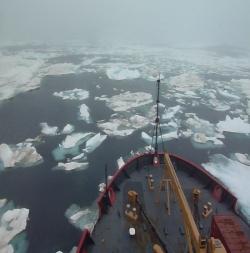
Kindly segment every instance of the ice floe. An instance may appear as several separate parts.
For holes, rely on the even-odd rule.
[[[90,136],[92,133],[90,132],[86,132],[88,133],[74,133],[70,135],[67,135],[64,141],[62,142],[61,147],[67,149],[75,147],[78,143],[84,139],[85,140],[87,140]]]
[[[79,171],[80,170],[84,170],[88,168],[88,164],[86,161],[85,163],[72,161],[70,162],[65,163],[59,162],[57,166],[57,167],[52,168],[55,170],[60,170],[71,171],[75,170]]]
[[[42,70],[46,72],[46,75],[57,75],[70,74],[74,73],[78,70],[79,66],[76,65],[71,63],[59,63],[51,65],[50,65]]]
[[[134,69],[130,69],[122,67],[120,67],[116,66],[118,67],[113,67],[106,70],[106,73],[109,79],[117,80],[134,79],[139,78],[140,76],[140,72],[138,70]]]
[[[115,95],[110,98],[107,98],[103,97],[98,99],[106,101],[107,106],[114,111],[118,112],[125,111],[145,105],[149,104],[153,102],[152,96],[150,93],[142,92],[132,92],[128,91],[120,94],[116,95]]]
[[[79,132],[80,133],[73,133],[69,135],[66,136],[66,137],[59,146],[52,151],[52,154],[54,158],[56,161],[60,161],[65,159],[67,155],[73,156],[73,157],[77,156],[81,153],[80,150],[79,146],[85,143],[93,134],[92,132],[83,133]]]
[[[7,204],[7,200],[4,200],[4,203],[0,208],[0,252],[7,253],[9,253],[14,252],[14,248],[11,244],[12,241],[15,237],[26,229],[29,213],[29,209],[23,208],[12,208],[10,204]],[[0,200],[0,202],[3,202],[3,200]]]
[[[90,112],[89,107],[85,104],[83,104],[79,106],[79,119],[85,121],[87,123],[91,123],[92,121],[90,114]]]
[[[97,134],[88,140],[87,141],[85,145],[86,146],[85,149],[83,149],[84,152],[89,153],[93,152],[97,147],[98,147],[106,140],[107,136],[108,135],[102,135],[99,133]]]
[[[178,114],[176,113],[181,112],[182,107],[180,105],[176,105],[178,106],[170,107],[166,109],[165,110],[161,116],[161,119],[164,120],[169,120],[174,118],[175,114]]]
[[[208,163],[202,164],[204,168],[221,181],[238,199],[237,206],[237,210],[242,217],[250,224],[250,202],[249,195],[245,193],[250,191],[249,181],[250,173],[249,166],[243,164],[237,161],[230,159],[225,156],[221,154],[215,154],[210,157]]]
[[[62,91],[58,92],[54,92],[53,95],[62,98],[64,100],[79,100],[79,101],[87,99],[89,96],[89,91],[77,88],[74,88],[76,89]]]
[[[225,120],[218,123],[217,122],[217,127],[221,132],[225,131],[226,132],[238,133],[249,134],[250,132],[250,124],[247,122],[238,117],[239,118],[232,118],[228,115],[227,115]]]
[[[173,131],[171,132],[165,133],[159,136],[158,137],[158,143],[169,141],[174,139],[178,138],[178,134],[177,131]],[[152,139],[152,136],[148,135],[146,132],[142,132],[141,135],[142,140],[145,141],[146,144],[151,145],[153,142],[154,144],[156,139],[155,135]]]
[[[49,126],[48,123],[44,122],[42,123],[40,123],[41,129],[41,133],[45,135],[53,136],[58,134],[58,127],[56,126]]]
[[[136,130],[140,128],[142,128],[149,124],[149,120],[147,118],[140,115],[135,115],[131,116],[128,118],[124,116],[120,115],[116,115],[107,122],[98,122],[97,124],[100,129],[108,135],[113,136],[120,136],[122,137],[130,135]]]
[[[61,134],[71,134],[74,130],[75,129],[73,125],[69,124],[66,124],[62,131],[61,130]]]
[[[65,215],[68,219],[70,223],[74,225],[76,227],[82,230],[86,228],[92,231],[93,228],[97,220],[98,216],[98,208],[94,205],[87,208],[82,208],[75,204],[73,204],[66,210]]]
[[[3,167],[2,169],[10,167],[16,167],[14,166],[23,167],[33,166],[42,162],[43,160],[42,156],[39,154],[34,146],[32,146],[32,143],[26,142],[22,142],[24,143],[19,143],[15,145],[9,146],[10,145],[4,143],[0,145],[0,161],[2,161]],[[1,169],[1,162],[0,164],[0,171]]]
[[[184,95],[188,97],[192,97],[197,96],[195,92],[198,89],[202,88],[204,85],[205,84],[203,79],[198,75],[194,72],[187,72],[176,76],[170,77],[168,81],[168,84],[173,87],[178,91],[183,93]]]

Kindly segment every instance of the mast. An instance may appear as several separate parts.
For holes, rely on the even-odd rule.
[[[156,108],[156,115],[155,124],[155,128],[153,136],[155,136],[155,149],[154,164],[157,165],[159,164],[158,153],[158,140],[160,123],[159,110],[159,105],[160,101],[159,97],[160,93],[160,75],[159,73],[159,78],[157,80],[157,84],[156,82],[157,87],[157,91]]]

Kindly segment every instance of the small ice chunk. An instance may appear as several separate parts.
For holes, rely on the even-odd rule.
[[[0,159],[3,163],[3,166],[6,167],[14,167],[15,164],[15,160],[13,158],[14,154],[11,148],[6,144],[4,143],[0,145]]]
[[[222,133],[223,131],[228,132],[238,133],[249,134],[250,132],[250,124],[244,121],[240,118],[235,118],[231,119],[230,116],[227,115],[225,120],[218,123],[217,122],[217,127]]]
[[[99,133],[97,134],[91,138],[86,142],[86,148],[82,150],[84,151],[88,153],[89,153],[93,152],[96,148],[100,146],[102,143],[107,137],[107,135],[102,135]]]
[[[106,188],[106,184],[105,183],[101,183],[98,185],[99,191],[100,192],[104,192]]]
[[[79,110],[80,108],[79,119],[85,121],[87,123],[91,123],[92,121],[90,114],[90,112],[89,108],[86,104],[82,104],[81,106],[80,104]]]
[[[122,168],[125,163],[122,157],[118,158],[117,161],[118,169]]]
[[[66,124],[61,133],[62,134],[71,134],[74,130],[74,126],[70,124]]]
[[[54,92],[53,95],[62,98],[64,100],[79,100],[79,101],[87,99],[89,96],[89,91],[87,91],[82,89],[74,88],[76,89],[62,91],[58,92]]]
[[[45,135],[53,136],[58,134],[58,127],[56,126],[50,126],[45,122],[41,123],[40,122],[41,129],[42,127],[41,132]]]
[[[79,170],[83,170],[87,169],[88,165],[88,163],[84,163],[76,162],[72,161],[72,162],[65,163],[59,162],[57,166],[57,167],[54,168],[54,170],[59,170],[61,169],[67,171]]]
[[[160,136],[158,136],[158,143],[167,141],[178,138],[178,134],[177,131],[173,131],[171,132],[165,133]],[[153,139],[152,141],[152,137],[147,134],[148,133],[142,132],[141,134],[141,138],[149,145],[151,145],[153,140],[153,142],[154,143],[156,138],[155,137],[154,135]]]

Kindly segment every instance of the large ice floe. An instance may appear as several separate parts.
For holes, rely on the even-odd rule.
[[[76,89],[62,91],[58,92],[54,92],[53,95],[62,98],[64,100],[79,100],[79,101],[87,99],[89,96],[89,91],[77,88],[74,88]]]
[[[26,142],[19,143],[15,145],[9,145],[4,143],[0,145],[0,171],[4,169],[4,168],[15,167],[24,167],[33,166],[38,164],[42,162],[43,160],[42,156],[38,153],[36,149],[33,145],[32,140],[31,142],[25,141]]]
[[[225,120],[218,123],[217,122],[217,127],[221,132],[225,131],[226,132],[238,133],[249,134],[250,132],[250,125],[247,121],[243,120],[242,119],[238,117],[239,118],[232,118],[228,115],[227,115]]]
[[[92,231],[93,228],[97,220],[98,216],[98,209],[96,205],[93,205],[87,208],[82,208],[79,206],[75,204],[73,204],[66,210],[65,215],[68,219],[71,224],[78,228],[82,230],[86,228]]]
[[[50,65],[42,70],[46,72],[46,75],[57,75],[70,74],[74,73],[78,70],[79,66],[76,65],[71,63],[59,63],[51,65]]]
[[[132,92],[128,91],[126,92],[110,97],[112,98],[104,97],[98,97],[94,98],[97,100],[101,100],[106,101],[106,105],[111,109],[116,112],[120,112],[125,111],[145,105],[149,104],[153,102],[152,96],[150,93],[142,92]]]
[[[210,156],[208,163],[202,164],[204,168],[221,181],[238,199],[237,204],[237,212],[246,220],[249,225],[250,223],[250,199],[248,194],[247,194],[250,190],[249,180],[250,174],[249,166],[243,164],[237,161],[231,159],[221,154],[217,154]]]
[[[122,67],[116,66],[117,67],[108,68],[106,71],[106,73],[109,79],[117,80],[134,79],[139,78],[140,76],[140,72],[136,69],[130,69]]]
[[[136,130],[142,128],[146,126],[150,123],[149,119],[143,116],[137,114],[127,117],[123,115],[117,115],[115,114],[106,122],[101,121],[97,122],[98,127],[105,133],[108,135],[122,137],[130,135]]]
[[[110,119],[107,121],[98,121],[97,124],[100,129],[107,134],[111,136],[118,136],[122,137],[130,135],[136,130],[144,127],[150,123],[150,121],[146,115],[148,113],[146,108],[153,102],[151,94],[144,92],[128,92],[130,91],[119,94],[120,95],[115,95],[110,98],[104,96],[96,98],[96,100],[102,100],[106,101],[106,105],[115,112],[119,112],[119,114],[116,113],[111,115]]]
[[[85,104],[83,104],[79,106],[79,119],[85,121],[87,123],[91,123],[92,121],[92,119],[90,115],[90,112],[89,107]]]
[[[6,199],[0,199],[0,252],[3,253],[13,253],[14,251],[14,247],[12,244],[15,237],[26,229],[29,214],[29,210],[25,208],[14,208],[13,204],[9,202],[8,203]]]
[[[199,118],[196,114],[192,113],[186,113],[185,115],[186,119],[184,120],[183,124],[187,129],[179,132],[184,137],[190,137],[191,135],[191,140],[193,145],[198,148],[212,148],[219,147],[223,146],[223,142],[220,140],[225,138],[224,136],[219,129],[217,129],[215,125],[206,120],[202,119]]]

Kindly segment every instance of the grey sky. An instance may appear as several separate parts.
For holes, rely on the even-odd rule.
[[[250,43],[250,0],[142,0],[0,0],[0,42],[9,41],[32,41],[30,40],[63,42],[73,40],[80,40],[88,42],[113,42],[131,43],[138,42],[147,44],[150,43],[166,43],[172,45],[182,46],[226,44],[242,46],[248,46]]]

